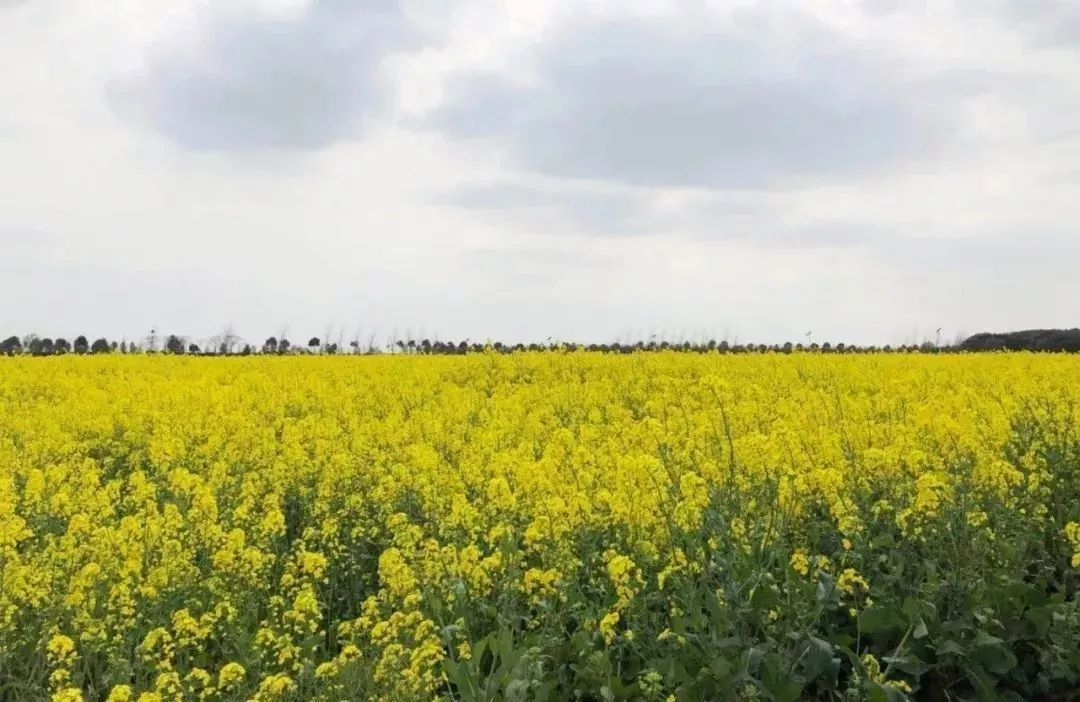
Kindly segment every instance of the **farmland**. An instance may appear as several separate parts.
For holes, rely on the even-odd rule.
[[[0,358],[0,699],[60,700],[541,699],[741,700],[1064,699],[1080,682],[1080,360],[1073,356],[1020,353],[927,355],[592,353],[552,352],[442,356],[184,358],[163,356]]]

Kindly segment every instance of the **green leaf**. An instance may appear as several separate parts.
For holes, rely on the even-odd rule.
[[[529,687],[526,681],[519,679],[514,679],[506,686],[505,693],[505,699],[509,702],[525,702],[528,697]]]
[[[884,687],[875,683],[872,684],[867,692],[867,696],[868,702],[889,702],[888,694]]]
[[[976,647],[970,657],[979,663],[985,670],[1000,676],[1006,675],[1016,667],[1017,660],[1014,654],[1000,639],[981,632],[976,641]]]
[[[862,632],[868,634],[872,634],[893,629],[903,628],[905,623],[904,619],[899,611],[894,607],[875,607],[864,611],[859,614],[859,625]]]
[[[978,664],[970,664],[966,670],[969,680],[978,693],[978,699],[982,702],[995,702],[1000,699],[996,689],[996,681],[989,676]]]
[[[732,673],[733,667],[729,661],[722,657],[714,655],[708,662],[709,669],[713,676],[722,681],[728,680]]]
[[[907,597],[904,602],[902,607],[902,611],[904,615],[909,621],[913,621],[919,618],[929,617],[933,618],[936,612],[936,608],[933,603],[911,597]]]
[[[888,656],[882,658],[882,661],[900,671],[916,677],[920,676],[929,670],[931,666],[914,655],[910,654],[896,657]]]
[[[895,540],[892,535],[888,533],[877,536],[871,540],[871,547],[875,549],[889,549],[895,545]]]
[[[833,577],[826,573],[822,573],[819,581],[817,585],[816,600],[819,605],[824,606],[828,604],[837,602],[839,597]]]
[[[870,683],[868,691],[868,699],[874,702],[907,702],[909,698],[901,691],[891,686],[877,683]]]
[[[824,678],[830,680],[835,680],[839,671],[839,658],[836,657],[833,645],[827,641],[814,637],[809,637],[799,653],[801,671],[807,682],[811,682],[819,678]]]
[[[952,655],[961,656],[965,655],[965,649],[957,642],[953,640],[947,640],[936,646],[936,650],[939,655]]]
[[[802,684],[787,674],[787,666],[771,655],[764,663],[761,681],[762,685],[771,695],[775,702],[796,702],[800,697],[803,688]]]

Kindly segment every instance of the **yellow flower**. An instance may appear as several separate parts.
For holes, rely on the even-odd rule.
[[[703,603],[718,627],[736,627],[747,581],[767,600],[759,623],[780,639],[815,603],[811,581],[834,576],[844,610],[856,615],[878,601],[902,601],[915,582],[868,582],[874,560],[864,547],[890,533],[901,552],[948,559],[953,545],[987,551],[977,575],[996,588],[994,572],[1016,570],[1018,554],[1080,565],[1080,516],[1060,511],[1076,499],[1066,445],[1080,419],[1080,367],[1075,357],[1047,354],[617,353],[488,351],[449,356],[410,352],[431,347],[403,344],[398,353],[345,358],[285,356],[209,359],[157,354],[0,358],[0,658],[9,687],[28,699],[74,698],[94,681],[139,681],[93,693],[113,701],[229,698],[431,699],[445,692],[442,659],[479,659],[469,642],[493,635],[492,613],[520,604],[512,636],[540,642],[522,663],[555,678],[548,635],[573,622],[608,646],[650,644],[682,660]],[[865,684],[864,667],[896,690],[908,689],[904,680],[886,680],[879,659],[844,662],[843,675]],[[632,684],[643,697],[662,700],[668,691],[646,671]],[[765,692],[741,679],[733,692],[748,698]],[[640,614],[664,631],[636,627]],[[233,650],[244,653],[234,664],[218,658]]]
[[[1071,522],[1066,525],[1064,531],[1066,538],[1072,545],[1074,552],[1071,561],[1072,568],[1080,568],[1080,523],[1075,522]]]
[[[791,554],[790,565],[793,570],[802,576],[806,576],[809,574],[810,564],[810,560],[805,550],[799,549]]]
[[[869,585],[865,579],[853,568],[846,568],[837,579],[837,585],[840,590],[847,594],[857,594],[861,592],[865,592],[869,590]]]
[[[107,702],[131,702],[134,698],[134,693],[131,687],[125,684],[117,685],[112,688],[107,698]]]
[[[599,624],[599,629],[603,637],[606,644],[610,645],[614,640],[616,636],[616,627],[620,620],[620,615],[618,611],[612,611],[605,614],[602,618]]]
[[[289,675],[282,673],[277,673],[269,676],[262,680],[255,697],[256,700],[277,700],[295,691],[296,685]]]
[[[235,662],[229,662],[220,669],[218,676],[218,685],[223,689],[229,689],[243,682],[246,676],[246,671],[243,666]]]
[[[905,693],[909,693],[913,690],[906,681],[900,680],[887,679],[877,659],[872,654],[865,654],[861,659],[865,671],[871,681],[879,684],[884,685]]]
[[[55,665],[70,666],[76,657],[75,646],[71,638],[65,635],[57,633],[53,635],[46,646],[46,652],[50,661]]]

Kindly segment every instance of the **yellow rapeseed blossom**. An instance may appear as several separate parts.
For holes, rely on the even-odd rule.
[[[599,624],[599,629],[606,643],[610,645],[614,640],[617,634],[616,628],[620,620],[620,615],[618,611],[612,611],[605,614],[602,618]]]
[[[241,664],[234,662],[226,663],[219,671],[218,676],[218,684],[221,689],[230,689],[242,683],[246,677],[246,670]]]
[[[849,594],[860,594],[869,591],[870,587],[866,580],[853,568],[846,568],[837,579],[837,586],[843,592]]]
[[[1065,536],[1072,546],[1074,551],[1071,563],[1074,568],[1080,568],[1080,523],[1074,522],[1069,522],[1065,528]]]
[[[111,689],[107,698],[107,702],[130,702],[135,699],[134,692],[130,685],[120,684]]]
[[[794,571],[803,576],[808,576],[810,569],[810,560],[805,550],[798,549],[792,553],[790,560],[790,566]]]
[[[163,699],[418,699],[487,694],[506,682],[484,679],[493,674],[530,682],[517,691],[597,697],[601,693],[562,687],[576,672],[553,669],[564,661],[593,682],[628,670],[618,693],[687,699],[716,692],[678,687],[654,654],[660,649],[691,670],[741,670],[732,689],[746,697],[764,694],[756,669],[798,670],[797,661],[758,663],[749,647],[770,657],[810,637],[858,640],[857,653],[891,654],[897,642],[870,641],[846,613],[924,600],[946,613],[953,572],[980,579],[980,593],[1039,559],[1044,574],[1080,564],[1075,434],[1080,418],[1080,366],[1072,356],[1041,354],[932,355],[868,354],[497,353],[492,350],[463,356],[269,357],[210,359],[156,355],[0,359],[0,686],[31,699]],[[841,661],[840,681],[866,670],[871,683],[918,691],[918,683],[887,679],[873,656]],[[1050,602],[1075,607],[1071,574],[1063,575]],[[1067,610],[1060,619],[1062,638],[1073,632]],[[729,655],[728,666],[692,656]],[[727,653],[708,649],[717,641],[734,642]],[[898,575],[896,559],[919,557]],[[782,637],[780,648],[753,637]]]

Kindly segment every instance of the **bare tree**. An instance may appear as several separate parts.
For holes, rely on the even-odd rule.
[[[241,338],[236,333],[232,324],[230,322],[221,333],[221,346],[224,350],[224,353],[229,354],[233,353],[236,346],[241,342]]]

